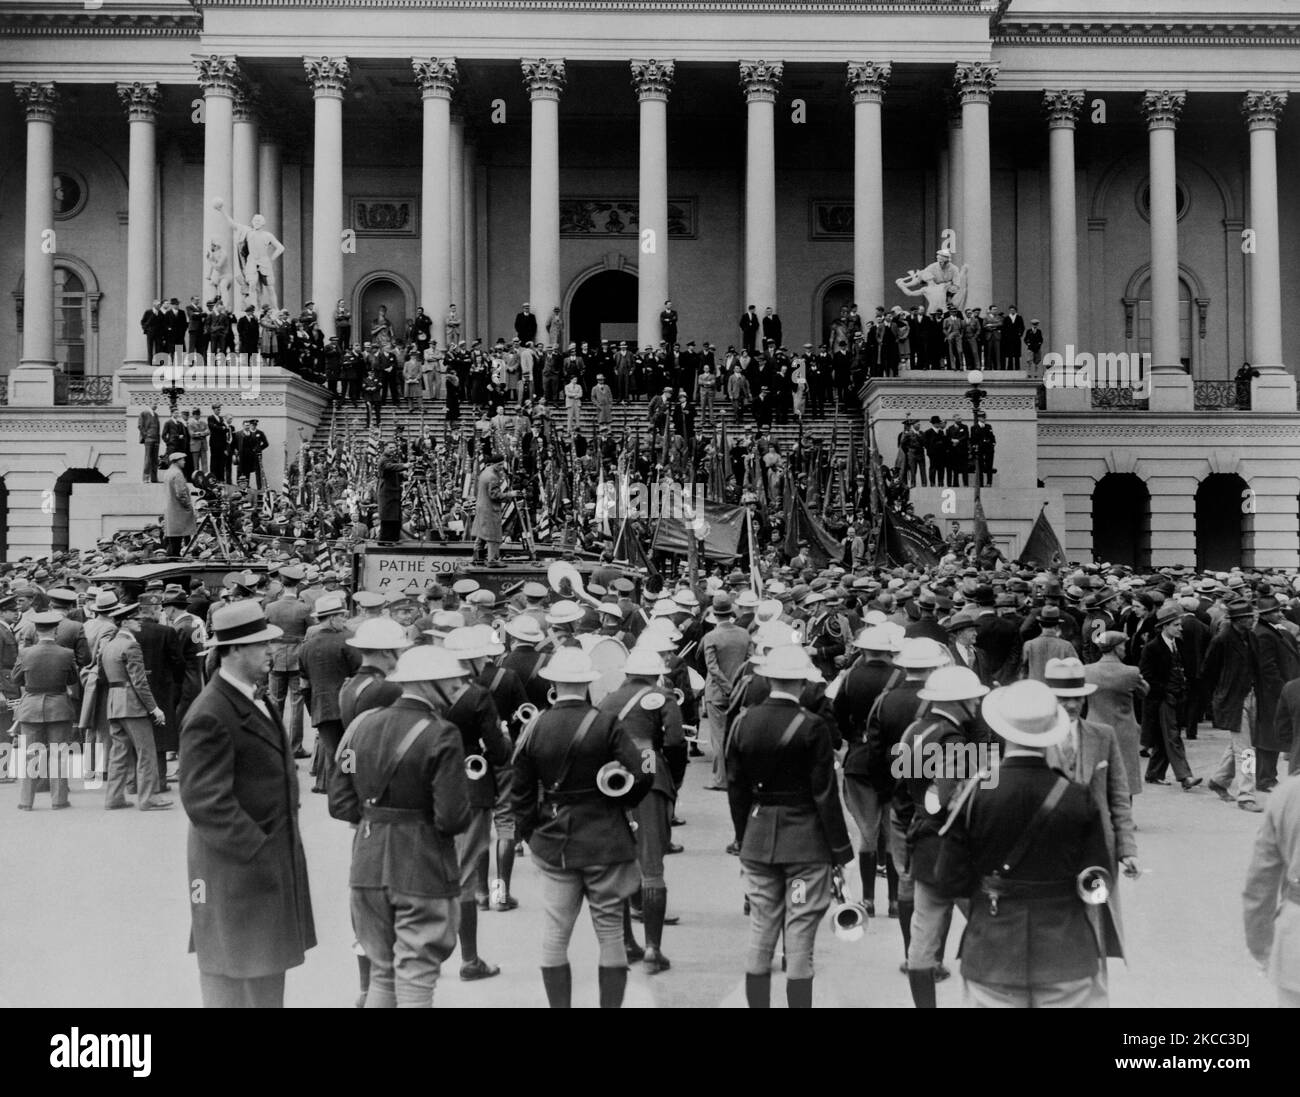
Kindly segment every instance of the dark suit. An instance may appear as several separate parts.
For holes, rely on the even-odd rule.
[[[359,669],[361,658],[359,650],[346,644],[349,634],[344,626],[344,615],[335,614],[308,629],[298,654],[301,678],[305,684],[302,692],[303,700],[323,745],[323,752],[319,758],[321,774],[317,787],[326,787],[334,767],[334,758],[344,731],[339,706],[340,691],[346,680]]]
[[[162,316],[165,326],[166,336],[168,343],[167,349],[170,353],[174,349],[183,349],[188,326],[188,318],[184,311],[177,307],[164,312]]]
[[[161,352],[170,353],[171,348],[166,346],[166,328],[161,310],[156,310],[151,308],[144,313],[140,322],[141,330],[145,334],[147,347],[147,358],[149,365],[153,367],[155,355]]]
[[[1143,646],[1139,668],[1142,677],[1151,686],[1143,706],[1143,740],[1151,751],[1146,773],[1147,781],[1162,781],[1170,765],[1179,781],[1190,779],[1192,775],[1179,729],[1179,714],[1188,694],[1184,669],[1188,662],[1180,642],[1174,643],[1178,653],[1177,661],[1163,635],[1157,633]]]
[[[761,324],[764,342],[773,344],[777,348],[783,345],[782,338],[782,325],[779,315],[763,316]]]
[[[247,479],[248,485],[252,488],[253,478],[256,477],[258,490],[265,489],[265,484],[262,470],[261,453],[270,445],[264,433],[259,430],[239,430],[234,437],[235,452],[238,463],[238,476]]]
[[[761,322],[758,316],[753,313],[747,312],[741,316],[739,323],[742,333],[742,340],[743,346],[751,355],[755,352],[758,334],[761,326]]]
[[[233,432],[221,417],[214,415],[208,416],[210,464],[211,474],[214,480],[223,483],[228,483],[230,478],[230,451],[233,440]]]
[[[259,351],[260,335],[260,324],[255,316],[246,314],[239,317],[235,325],[238,338],[238,351],[243,354],[252,354]]]
[[[150,408],[146,408],[141,411],[138,422],[139,440],[144,447],[144,482],[158,482],[158,454],[160,438],[160,423],[158,415]]]
[[[514,329],[521,342],[534,343],[536,339],[538,327],[536,314],[530,312],[526,314],[522,312],[516,314],[514,322]],[[561,353],[566,348],[560,347]]]
[[[996,787],[976,789],[939,845],[937,884],[946,895],[971,898],[969,921],[960,948],[963,974],[981,1005],[1083,1005],[1092,996],[1102,954],[1087,909],[1075,893],[1075,876],[1085,868],[1110,864],[1099,810],[1085,787],[1068,783],[1059,803],[1041,825],[1040,834],[1010,871],[994,877],[1060,776],[1039,756],[1016,755],[1002,760]],[[1024,884],[1034,884],[1034,893],[1026,894]]]
[[[217,673],[189,709],[182,732],[179,776],[182,801],[190,821],[187,857],[192,919],[191,950],[197,954],[206,1005],[234,1005],[256,999],[270,1005],[283,1005],[283,972],[302,963],[305,952],[316,944],[305,858],[298,828],[298,777],[284,729],[273,708],[268,719],[244,694]]]
[[[1021,653],[1020,633],[1021,621],[1017,616],[1000,616],[996,614],[984,614],[978,618],[979,626],[974,645],[984,656],[983,669],[987,676],[981,679],[986,686],[1007,685],[1018,679]]]
[[[147,679],[157,705],[164,712],[164,723],[153,727],[154,742],[159,762],[160,784],[165,788],[165,752],[179,750],[179,728],[176,717],[175,705],[185,680],[186,666],[179,634],[172,627],[147,619],[141,619],[136,637],[141,649],[142,659]]]
[[[1300,645],[1286,629],[1260,621],[1252,634],[1258,669],[1256,692],[1256,720],[1252,744],[1256,750],[1257,761],[1256,780],[1265,790],[1277,781],[1277,756],[1288,740],[1289,732],[1284,720],[1281,727],[1275,720],[1279,698],[1286,683],[1300,676]]]

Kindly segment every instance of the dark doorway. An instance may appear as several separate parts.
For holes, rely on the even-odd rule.
[[[575,292],[569,307],[568,341],[580,344],[585,341],[591,344],[598,344],[602,338],[615,340],[628,339],[630,346],[634,345],[638,309],[636,276],[626,271],[607,270],[596,274],[584,281]]]
[[[107,484],[110,480],[95,469],[79,468],[66,470],[57,480],[53,490],[53,503],[54,507],[52,533],[52,552],[66,552],[69,548],[69,507],[73,484]]]
[[[854,301],[854,286],[852,280],[843,280],[834,283],[826,290],[822,302],[821,341],[830,346],[831,326],[839,315],[841,308],[847,310]]]
[[[0,560],[7,560],[9,556],[8,534],[9,530],[8,499],[8,489],[3,479],[0,479]]]
[[[1095,561],[1137,568],[1148,567],[1150,562],[1150,494],[1143,480],[1136,475],[1111,473],[1104,476],[1097,484],[1092,497],[1093,557]]]
[[[1196,568],[1204,570],[1228,570],[1243,563],[1243,507],[1248,491],[1245,481],[1237,474],[1211,474],[1198,487],[1195,502]]]
[[[381,305],[386,307],[388,319],[392,326],[393,337],[397,340],[405,340],[407,320],[405,295],[400,286],[390,279],[380,278],[368,284],[361,295],[359,315],[354,314],[353,342],[363,343],[372,339],[371,335]],[[318,310],[323,310],[321,303],[317,303]]]

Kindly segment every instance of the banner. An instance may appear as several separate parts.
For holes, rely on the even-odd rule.
[[[886,519],[886,543],[888,556],[893,564],[923,567],[938,566],[944,546],[935,543],[932,533],[924,523],[912,516],[890,513]]]
[[[707,530],[701,552],[705,558],[719,560],[733,560],[739,553],[739,547],[747,512],[747,507],[705,502],[704,513]],[[683,517],[659,517],[651,550],[685,556],[687,550],[687,530]]]
[[[1046,515],[1044,504],[1027,540],[1018,562],[1022,564],[1050,568],[1066,564],[1065,552]]]

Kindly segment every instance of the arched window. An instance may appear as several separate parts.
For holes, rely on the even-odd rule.
[[[1193,294],[1186,280],[1179,277],[1179,360],[1187,371],[1192,372],[1194,358],[1193,315]],[[1151,297],[1150,280],[1149,276],[1142,281],[1137,296],[1136,329],[1137,351],[1142,354],[1151,353]]]
[[[55,264],[55,357],[69,377],[80,377],[86,374],[87,295],[84,282],[77,272],[67,266]]]

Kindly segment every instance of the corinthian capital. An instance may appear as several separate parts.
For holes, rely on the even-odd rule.
[[[765,101],[774,102],[780,89],[783,77],[783,62],[778,61],[771,62],[764,60],[740,60],[739,65],[741,86],[744,91],[747,101]]]
[[[135,82],[133,83],[117,83],[116,88],[117,94],[128,114],[129,121],[156,122],[160,97],[159,84]]]
[[[303,58],[307,81],[312,88],[314,96],[341,98],[350,81],[350,67],[346,57],[329,57],[324,56]]]
[[[960,62],[955,65],[954,85],[958,93],[961,103],[989,103],[1000,68],[998,62]]]
[[[233,122],[256,122],[258,110],[257,96],[253,88],[245,81],[241,80],[235,86],[232,112]]]
[[[206,94],[232,95],[240,76],[238,65],[235,56],[214,55],[194,56],[194,63],[198,71],[198,82]]]
[[[565,61],[561,59],[522,59],[521,64],[524,84],[528,90],[531,99],[559,99],[566,88],[566,76]]]
[[[457,87],[459,80],[457,61],[453,58],[430,58],[412,58],[412,64],[416,82],[425,98],[451,98]]]
[[[662,61],[650,59],[648,60],[631,60],[632,83],[638,93],[638,99],[667,99],[672,90],[675,74],[675,64],[673,60]]]
[[[1171,90],[1149,90],[1144,93],[1141,106],[1142,111],[1147,120],[1149,129],[1175,129],[1186,99],[1186,92]]]
[[[1269,90],[1252,91],[1247,92],[1242,101],[1240,109],[1248,124],[1248,129],[1276,129],[1282,111],[1287,103],[1288,93]]]
[[[15,93],[24,106],[27,120],[53,122],[58,106],[59,96],[55,84],[51,82],[37,82],[33,81],[15,84]]]
[[[1050,128],[1074,128],[1083,103],[1083,90],[1044,90],[1042,97],[1042,107]]]
[[[892,65],[887,62],[859,61],[848,61],[846,86],[851,90],[854,103],[867,102],[880,102],[892,71]]]

